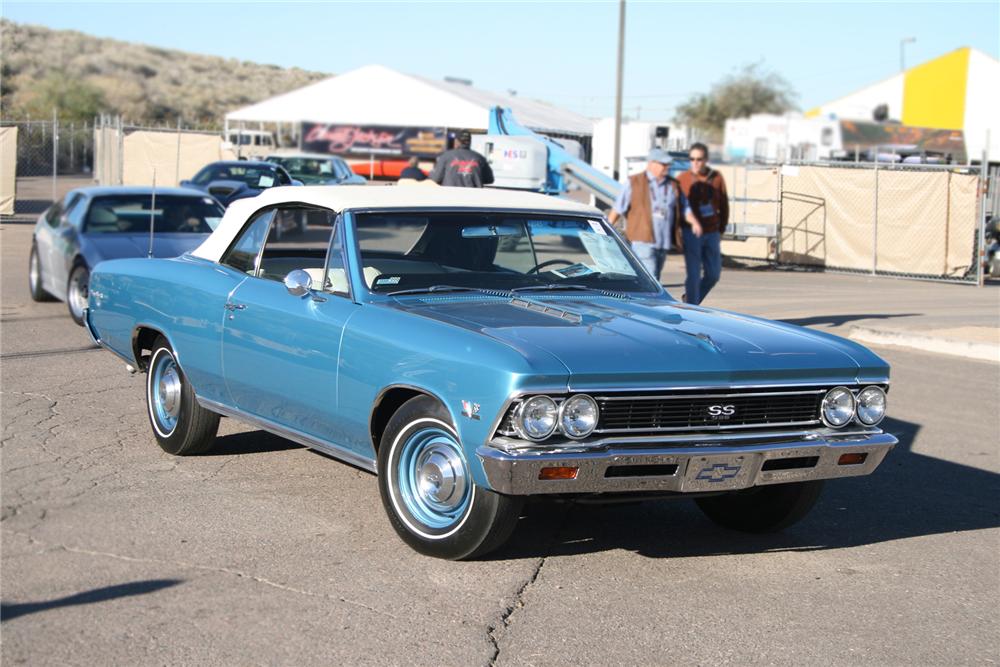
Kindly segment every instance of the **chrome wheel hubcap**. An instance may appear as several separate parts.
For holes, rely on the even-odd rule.
[[[433,426],[413,431],[402,443],[392,476],[393,495],[400,501],[399,508],[404,515],[404,519],[420,532],[426,531],[431,534],[443,534],[462,522],[471,505],[474,489],[461,450],[461,446],[453,434],[442,428]]]
[[[79,273],[73,276],[69,297],[71,305],[75,314],[82,316],[83,311],[87,304],[88,296],[88,286],[84,277]]]
[[[176,427],[181,409],[183,384],[179,369],[173,357],[167,351],[163,351],[154,361],[149,382],[149,401],[151,417],[155,420],[154,425],[163,437],[168,437]]]
[[[39,275],[38,258],[36,252],[32,252],[30,259],[29,270],[29,279],[32,289],[36,289],[39,281]]]
[[[443,447],[439,445],[432,445],[419,457],[416,470],[417,488],[424,502],[449,510],[459,505],[464,497],[466,482],[464,466],[454,450],[449,447]]]
[[[159,380],[157,390],[159,405],[164,414],[171,418],[176,418],[179,411],[181,387],[180,379],[175,368],[171,362],[170,367],[164,370]]]

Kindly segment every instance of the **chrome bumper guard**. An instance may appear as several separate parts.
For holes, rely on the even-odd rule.
[[[696,445],[677,443],[671,438],[671,446],[657,445],[652,438],[606,442],[595,452],[576,447],[573,451],[511,450],[506,443],[492,442],[476,449],[491,488],[500,493],[511,495],[529,495],[555,493],[669,492],[690,493],[737,490],[755,486],[868,475],[874,471],[897,442],[895,437],[878,429],[865,429],[842,434],[824,433],[800,434],[763,440],[759,435],[746,437],[744,445],[736,438]],[[557,467],[578,468],[573,479],[540,479],[543,469]],[[865,455],[860,463],[841,463],[841,456],[847,454]]]

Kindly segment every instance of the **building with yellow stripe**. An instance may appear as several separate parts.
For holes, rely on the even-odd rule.
[[[805,117],[829,117],[848,120],[872,120],[875,108],[884,104],[888,109],[888,117],[909,126],[957,130],[963,130],[968,155],[974,161],[978,161],[987,147],[990,162],[1000,161],[1000,61],[976,49],[964,47],[916,66],[889,78],[806,112]]]

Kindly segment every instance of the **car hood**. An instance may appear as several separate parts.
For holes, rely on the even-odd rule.
[[[570,375],[570,386],[633,387],[736,382],[826,382],[871,381],[888,377],[888,365],[864,347],[837,337],[794,326],[733,313],[658,299],[576,298],[523,298],[514,299],[428,297],[403,301],[396,305],[415,314],[479,332],[518,349],[540,348],[560,360]]]
[[[86,254],[93,265],[100,261],[112,259],[146,257],[149,250],[149,234],[113,234],[86,235]],[[195,233],[157,233],[153,239],[153,256],[157,258],[167,258],[176,257],[191,251],[200,245],[208,238],[209,234]]]

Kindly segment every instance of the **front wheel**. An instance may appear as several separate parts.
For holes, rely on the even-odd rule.
[[[146,391],[147,411],[153,431],[159,445],[165,452],[175,455],[191,455],[208,451],[214,443],[220,416],[200,406],[197,402],[194,392],[177,362],[173,350],[163,336],[157,338],[152,347],[152,355],[148,364]]]
[[[822,480],[757,487],[725,494],[696,499],[697,506],[715,523],[728,528],[745,532],[758,533],[775,532],[792,525],[804,517],[812,508],[819,496],[823,486]]]
[[[84,311],[88,306],[89,288],[89,271],[86,266],[82,264],[78,264],[72,270],[68,281],[67,290],[67,305],[71,317],[76,324],[82,326]]]
[[[500,546],[510,535],[517,523],[523,499],[499,494],[478,486],[472,478],[463,449],[446,410],[433,398],[422,396],[409,400],[393,415],[382,438],[378,456],[378,481],[381,498],[393,528],[407,544],[420,553],[434,557],[457,560],[480,556]]]
[[[43,288],[42,270],[37,246],[33,243],[31,248],[29,260],[29,269],[28,278],[30,295],[33,301],[40,302],[52,301],[53,297]]]

